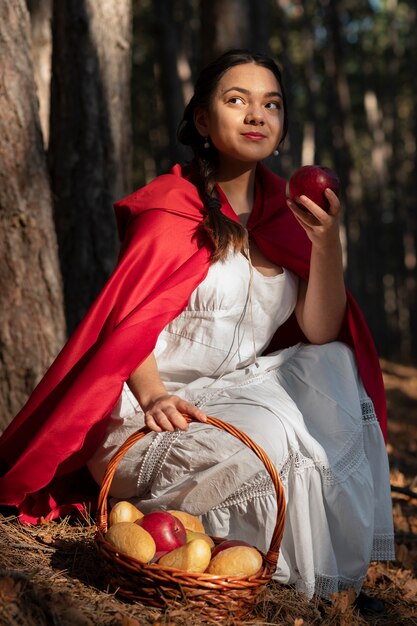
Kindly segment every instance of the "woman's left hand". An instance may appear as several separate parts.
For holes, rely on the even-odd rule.
[[[287,199],[287,203],[290,209],[299,223],[303,228],[314,246],[320,248],[332,247],[336,243],[340,245],[339,229],[340,225],[341,207],[339,199],[335,193],[329,187],[324,191],[330,205],[328,213],[304,194],[297,198],[297,203],[303,205],[304,209],[298,206],[294,201]]]

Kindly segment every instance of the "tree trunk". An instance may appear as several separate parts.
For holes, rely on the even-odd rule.
[[[174,163],[186,159],[190,152],[177,142],[177,130],[184,111],[185,101],[182,80],[180,74],[181,67],[187,74],[187,59],[181,54],[181,49],[177,32],[177,24],[174,17],[175,3],[164,0],[154,0],[155,7],[156,29],[158,39],[157,54],[158,52],[159,70],[158,81],[160,85],[165,120],[168,137],[168,149],[166,153],[169,158],[159,169],[159,173],[165,172]]]
[[[61,270],[63,275],[65,304],[68,327],[71,332],[85,314],[114,267],[118,246],[112,204],[129,190],[131,155],[130,88],[131,12],[131,0],[78,1],[55,0],[53,10],[53,46],[49,159],[54,197],[54,211],[59,244]]]
[[[0,343],[1,347],[0,400],[0,428],[4,428],[21,406],[63,343],[65,332],[61,286],[53,221],[51,197],[41,133],[35,84],[30,56],[30,28],[29,15],[24,0],[6,0],[0,4],[0,52],[2,68],[0,75],[0,213],[1,220],[0,239]]]
[[[252,51],[268,55],[270,55],[270,43],[269,43],[271,31],[272,9],[272,4],[271,0],[250,0],[249,7],[249,14],[250,24],[249,29],[250,37],[247,45],[249,45]]]
[[[44,146],[48,146],[49,136],[50,90],[51,74],[52,40],[51,22],[52,16],[52,0],[26,0],[30,15],[31,21],[32,43],[32,59],[39,103],[39,113],[44,142]]]
[[[406,201],[407,217],[405,255],[405,266],[407,271],[406,286],[409,303],[409,344],[408,357],[410,361],[417,363],[417,219],[415,207],[415,200],[417,193],[417,181],[415,175],[407,177],[410,186]],[[417,10],[415,6],[409,8],[409,21],[410,25],[409,38],[407,49],[407,56],[408,74],[410,78],[415,76],[417,67],[417,44],[415,36],[415,30],[417,26]],[[417,172],[417,150],[414,142],[417,135],[417,85],[414,78],[410,82],[412,90],[412,109],[409,140],[408,145],[413,147],[409,150],[413,156],[413,160],[409,157],[408,161],[412,160],[411,171]]]
[[[250,28],[251,4],[249,0],[201,0],[201,24],[202,36],[203,66],[222,53],[232,48],[246,48],[250,46],[252,42]]]
[[[307,120],[304,125],[304,133],[302,157],[302,165],[315,163],[319,164],[322,163],[322,130],[319,118],[320,98],[320,80],[317,68],[316,35],[315,34],[320,27],[320,23],[316,15],[316,5],[305,1],[301,17],[301,39],[303,46],[303,63],[306,98]]]
[[[323,23],[327,29],[328,44],[324,52],[324,66],[326,77],[324,89],[327,94],[328,123],[331,127],[332,145],[332,152],[334,163],[334,167],[341,181],[341,196],[346,208],[344,215],[346,234],[347,272],[347,284],[358,299],[366,314],[366,302],[361,302],[360,294],[364,295],[369,287],[363,267],[363,251],[360,244],[366,234],[372,234],[370,230],[366,230],[366,217],[363,213],[363,189],[361,173],[354,166],[353,150],[356,143],[356,137],[352,119],[350,87],[346,71],[342,14],[344,4],[337,0],[327,5]]]
[[[277,172],[288,178],[296,167],[299,167],[301,163],[301,146],[303,142],[303,137],[301,131],[301,124],[296,113],[297,109],[294,95],[295,91],[294,87],[296,83],[296,72],[291,53],[290,36],[291,30],[287,12],[287,5],[286,0],[277,0],[276,19],[274,24],[276,36],[280,43],[278,59],[283,71],[283,79],[286,96],[288,112],[288,134],[285,140],[278,162],[281,166],[282,170]]]

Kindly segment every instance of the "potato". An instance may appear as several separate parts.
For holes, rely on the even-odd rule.
[[[113,507],[110,512],[109,519],[109,525],[110,527],[117,523],[124,522],[133,522],[144,517],[143,513],[128,501],[118,501]]]
[[[156,550],[155,542],[151,535],[137,524],[133,522],[119,522],[109,528],[105,536],[106,541],[113,545],[119,552],[127,555],[143,563],[148,563],[154,557]]]
[[[187,536],[186,542],[188,543],[195,539],[201,539],[207,542],[211,549],[213,549],[215,545],[215,544],[211,537],[205,533],[187,530],[186,533],[186,538]]]
[[[178,518],[183,524],[187,531],[188,530],[198,532],[205,533],[204,527],[201,521],[195,516],[183,511],[169,510],[168,512]]]
[[[203,539],[195,539],[190,542],[166,554],[159,559],[158,563],[163,566],[172,567],[183,571],[190,572],[201,573],[205,571],[210,561],[211,555],[211,549],[207,542]]]
[[[226,549],[220,552],[213,557],[206,571],[209,574],[225,576],[252,576],[258,572],[262,565],[262,556],[256,548],[245,546],[235,546]]]

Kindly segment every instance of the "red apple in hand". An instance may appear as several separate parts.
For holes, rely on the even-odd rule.
[[[166,511],[155,511],[146,515],[135,523],[139,525],[150,533],[154,540],[156,545],[156,552],[168,552],[186,544],[186,531],[182,522],[177,518]]]
[[[338,177],[334,171],[329,168],[315,165],[308,165],[297,169],[292,175],[289,181],[287,195],[293,200],[302,195],[306,196],[317,204],[323,209],[328,212],[331,206],[324,193],[325,189],[329,188],[338,196],[340,188],[340,182]],[[305,206],[296,202],[297,206],[307,211]]]

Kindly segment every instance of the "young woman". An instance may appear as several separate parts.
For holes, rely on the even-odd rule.
[[[99,484],[110,457],[127,436],[145,424],[153,431],[128,452],[117,469],[110,494],[117,498],[133,498],[144,512],[158,507],[180,508],[201,517],[209,533],[244,539],[264,550],[269,546],[275,518],[275,498],[271,479],[251,451],[229,435],[204,423],[210,414],[239,427],[263,447],[278,469],[286,491],[287,519],[275,578],[311,596],[353,587],[359,594],[370,560],[393,558],[393,533],[387,457],[381,427],[385,428],[382,380],[375,350],[364,320],[344,286],[339,228],[340,202],[330,188],[325,192],[331,206],[328,214],[306,196],[297,199],[306,211],[285,198],[285,181],[269,172],[260,162],[277,151],[287,132],[287,108],[280,72],[272,59],[242,51],[230,51],[202,71],[179,131],[179,141],[191,146],[195,157],[115,205],[122,244],[118,266],[96,302],[26,405],[0,440],[0,453],[6,470],[0,484],[2,503],[19,506],[23,520],[36,520],[41,515],[57,516],[81,497],[72,493],[68,484],[86,464]],[[183,414],[192,415],[197,421],[188,427]]]

